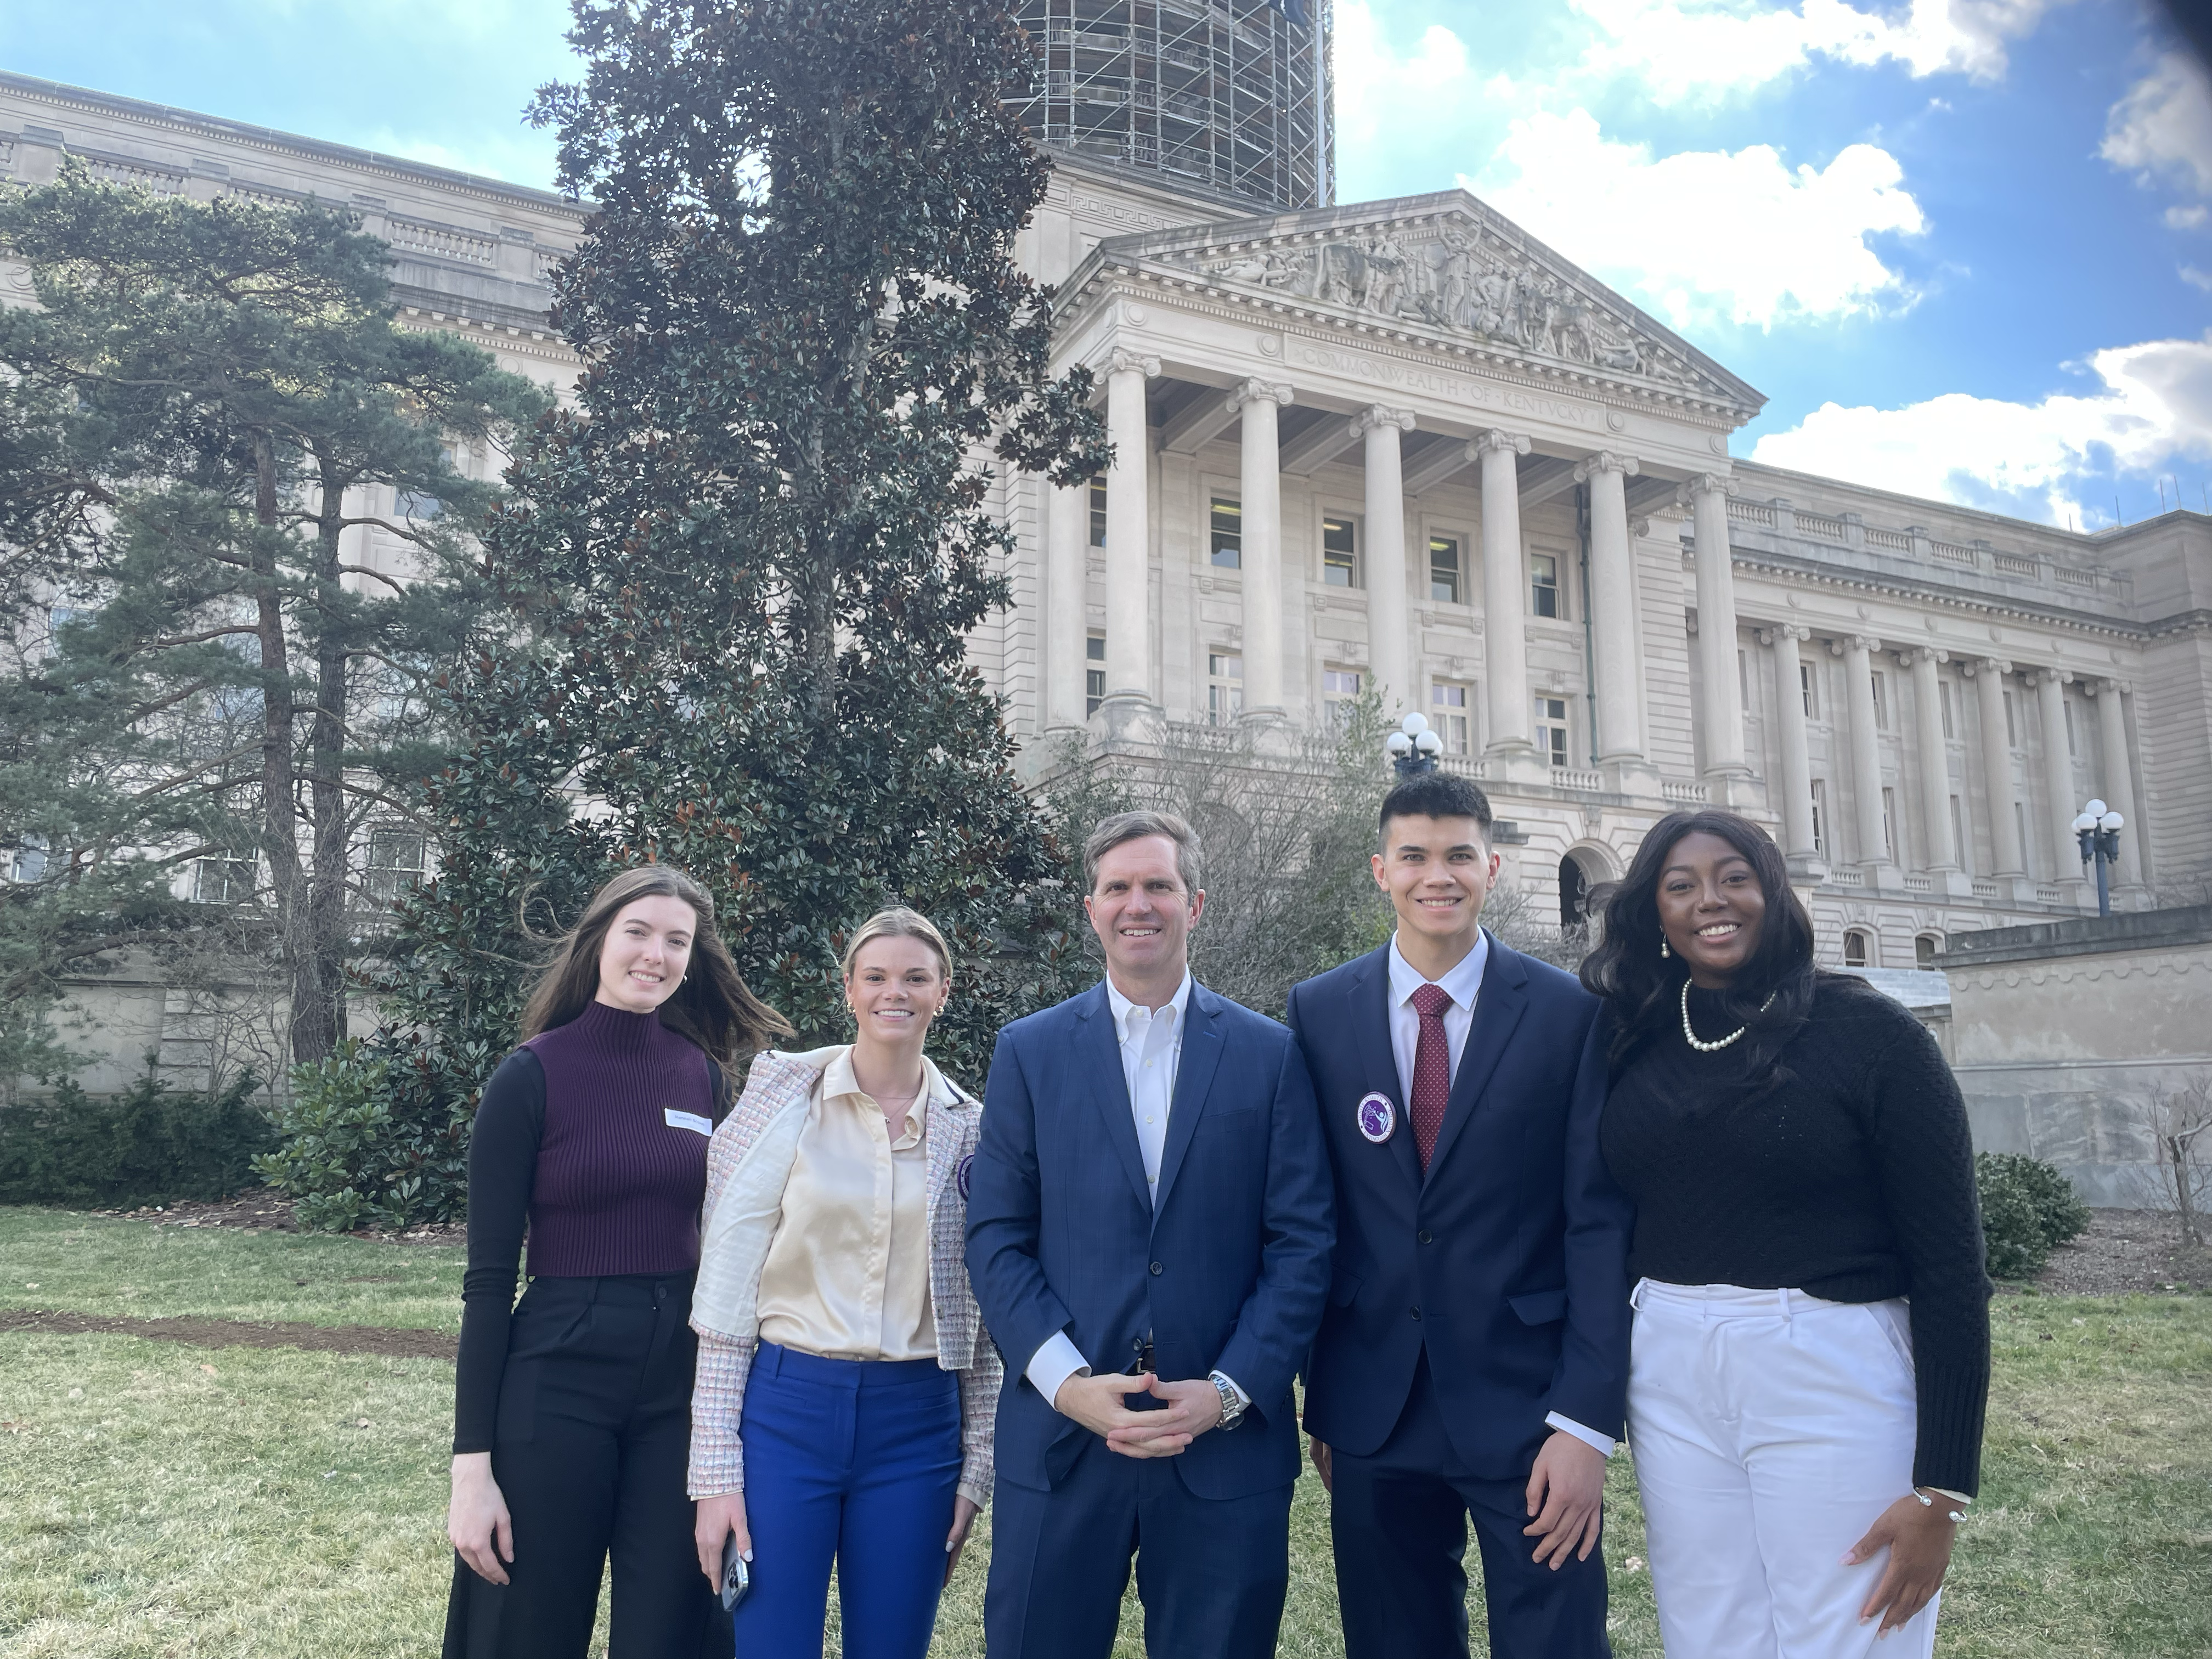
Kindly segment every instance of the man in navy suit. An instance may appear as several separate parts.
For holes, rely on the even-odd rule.
[[[1001,1030],[992,1066],[969,1197],[967,1260],[984,1322],[1008,1362],[997,1419],[995,1510],[985,1617],[989,1659],[1106,1659],[1134,1553],[1148,1653],[1158,1659],[1261,1659],[1273,1653],[1288,1581],[1287,1519],[1300,1460],[1292,1385],[1322,1316],[1332,1236],[1332,1194],[1313,1095],[1298,1048],[1285,1029],[1192,982],[1187,940],[1203,908],[1195,841],[1187,823],[1168,814],[1124,813],[1101,823],[1085,846],[1088,914],[1108,960],[1105,983]]]
[[[1606,1460],[1622,1432],[1630,1335],[1626,1258],[1631,1207],[1604,1172],[1596,1136],[1607,1070],[1594,1028],[1600,1005],[1567,973],[1510,951],[1480,927],[1480,913],[1497,871],[1487,799],[1467,780],[1434,773],[1402,781],[1384,800],[1374,872],[1398,917],[1390,943],[1293,989],[1288,1013],[1315,1085],[1334,1175],[1339,1233],[1329,1301],[1308,1368],[1305,1417],[1316,1466],[1330,1486],[1338,1590],[1349,1659],[1463,1659],[1468,1650],[1462,1559],[1470,1515],[1481,1550],[1492,1654],[1514,1659],[1590,1659],[1607,1655],[1605,1575],[1598,1540]]]

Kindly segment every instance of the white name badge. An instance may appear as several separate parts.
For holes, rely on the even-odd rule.
[[[714,1127],[708,1116],[666,1107],[664,1110],[665,1121],[668,1127],[688,1129],[710,1137]]]

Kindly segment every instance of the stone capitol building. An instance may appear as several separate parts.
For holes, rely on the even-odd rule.
[[[994,499],[1018,536],[1012,607],[979,629],[970,650],[1036,766],[1066,730],[1123,744],[1167,722],[1314,721],[1363,692],[1431,720],[1449,769],[1480,781],[1502,820],[1508,874],[1571,918],[1666,811],[1710,801],[1770,825],[1813,912],[1831,965],[1923,966],[1949,935],[2093,910],[2069,823],[2092,795],[2124,814],[2117,906],[2199,890],[2212,870],[2212,519],[2185,511],[2087,535],[1731,459],[1729,439],[1764,403],[1745,381],[1462,190],[1346,205],[1335,201],[1325,7],[1239,0],[1026,0],[1022,13],[1045,53],[1023,115],[1057,164],[1048,197],[1017,246],[1024,267],[1055,286],[1057,358],[1094,369],[1117,460],[1107,476],[1075,490],[1001,476]],[[395,295],[410,325],[453,330],[550,386],[573,380],[576,362],[548,325],[546,271],[581,235],[586,210],[552,194],[97,93],[0,73],[0,180],[38,184],[75,154],[102,176],[162,192],[348,202],[393,249]],[[360,529],[349,561],[402,570],[402,550]],[[22,301],[22,272],[0,265],[0,303]]]

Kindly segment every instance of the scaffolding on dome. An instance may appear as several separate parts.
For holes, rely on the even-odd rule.
[[[1333,0],[1018,0],[1016,14],[1039,48],[1035,74],[1006,100],[1034,137],[1049,147],[1287,210],[1330,204],[1334,199],[1333,95],[1328,70],[1333,20]]]

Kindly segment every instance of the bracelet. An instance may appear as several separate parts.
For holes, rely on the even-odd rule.
[[[1919,1502],[1923,1508],[1933,1508],[1936,1498],[1916,1486],[1911,1490],[1911,1495]],[[1951,1509],[1947,1511],[1947,1518],[1953,1523],[1962,1523],[1966,1517],[1961,1510]],[[1960,1503],[1971,1503],[1969,1499],[1954,1498],[1952,1494],[1945,1493],[1946,1498]]]

